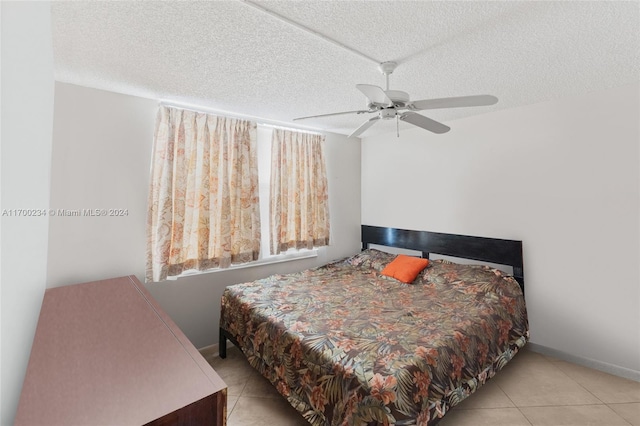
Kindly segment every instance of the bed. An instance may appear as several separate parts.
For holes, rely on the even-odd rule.
[[[253,282],[229,286],[222,295],[219,354],[225,359],[227,339],[240,348],[252,366],[265,376],[288,401],[311,425],[435,425],[449,410],[474,392],[506,365],[528,341],[529,335],[524,293],[522,242],[518,241],[387,228],[362,225],[363,251],[351,257],[298,273],[273,276]],[[438,254],[509,266],[514,270],[512,276],[483,265],[463,265],[435,259],[409,284],[381,274],[397,255],[370,248],[371,244],[415,250],[424,258]]]

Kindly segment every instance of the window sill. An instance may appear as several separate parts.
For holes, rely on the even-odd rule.
[[[290,253],[286,253],[272,256],[252,262],[240,264],[233,264],[227,268],[217,268],[203,271],[193,270],[186,271],[179,275],[167,277],[167,280],[174,281],[181,278],[198,275],[244,269],[292,261],[318,257],[318,249],[313,249],[311,250],[302,250]]]

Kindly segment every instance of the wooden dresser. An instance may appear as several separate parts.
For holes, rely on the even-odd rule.
[[[15,421],[15,425],[169,425],[226,425],[226,385],[180,330],[133,275],[100,281],[48,289],[45,294]]]

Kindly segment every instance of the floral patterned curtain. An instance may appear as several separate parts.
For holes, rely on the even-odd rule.
[[[272,144],[270,203],[271,254],[277,254],[292,248],[310,248],[329,245],[330,229],[328,199],[328,186],[323,148],[325,136],[279,129],[273,129]]]
[[[260,227],[257,158],[256,123],[161,106],[157,114],[148,208],[146,281],[159,281],[191,269],[202,270],[228,267],[232,263],[243,263],[258,259],[260,244]]]

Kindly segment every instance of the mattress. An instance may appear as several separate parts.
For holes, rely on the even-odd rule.
[[[370,248],[352,257],[317,268],[286,275],[276,275],[256,281],[227,287],[222,298],[221,327],[234,337],[251,365],[267,378],[286,399],[313,425],[358,425],[362,424],[433,425],[450,409],[475,391],[502,368],[527,342],[529,335],[524,297],[518,283],[511,277],[498,270],[476,265],[462,265],[435,260],[409,285],[379,273],[395,256]]]

